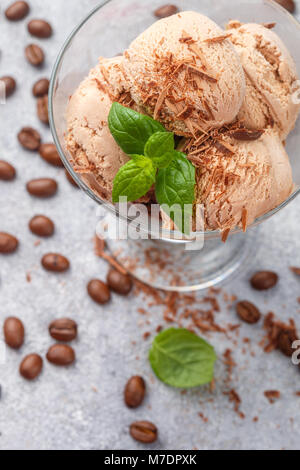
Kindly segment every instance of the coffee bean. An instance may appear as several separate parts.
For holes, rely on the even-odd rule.
[[[31,44],[26,47],[25,51],[25,55],[29,63],[34,66],[39,66],[43,64],[45,57],[44,53],[41,47],[35,44]]]
[[[296,349],[292,348],[293,343],[299,339],[294,329],[283,329],[280,333],[278,339],[278,348],[282,353],[288,357],[292,357],[293,353],[294,354],[295,350]]]
[[[52,338],[56,339],[58,341],[69,342],[74,340],[77,336],[77,326],[76,322],[71,319],[65,318],[61,318],[63,319],[58,319],[53,321],[49,326],[49,332]]]
[[[16,88],[16,82],[14,78],[10,76],[2,76],[4,77],[0,77],[0,81],[4,83],[5,88],[5,92],[6,98],[10,97],[14,92]]]
[[[18,21],[26,17],[29,12],[29,6],[27,2],[23,1],[17,1],[11,5],[6,9],[5,14],[6,18],[11,21]]]
[[[247,301],[241,301],[236,305],[236,309],[237,313],[241,320],[242,320],[247,323],[251,324],[255,324],[256,323],[260,320],[261,316],[260,312],[255,305]]]
[[[79,187],[76,182],[72,177],[68,171],[69,170],[65,170],[65,173],[66,177],[71,184],[75,187],[79,189]]]
[[[27,356],[26,356],[21,363],[19,371],[20,371],[20,373],[25,379],[29,380],[33,380],[37,378],[40,374],[42,370],[43,366],[43,359],[37,354],[31,354]]]
[[[18,137],[19,143],[27,150],[34,151],[38,150],[39,147],[41,142],[41,137],[38,131],[30,127],[25,127],[19,132]]]
[[[25,333],[23,324],[21,320],[15,317],[10,317],[5,320],[3,329],[5,341],[8,346],[14,349],[18,349],[23,345],[24,341],[24,337]]]
[[[148,444],[152,443],[156,441],[158,436],[158,431],[156,427],[153,423],[146,421],[138,421],[140,422],[135,422],[131,424],[130,429],[130,433],[133,439],[134,439],[139,442],[143,443]]]
[[[48,95],[46,95],[37,99],[37,113],[38,117],[42,123],[47,124],[49,124],[48,102]]]
[[[16,171],[14,167],[6,161],[0,160],[0,180],[5,181],[11,181],[15,178],[16,174]]]
[[[294,0],[274,0],[278,3],[283,7],[289,11],[290,13],[294,13],[296,8],[296,6]]]
[[[124,400],[126,405],[130,408],[135,408],[139,407],[142,403],[144,399],[145,395],[145,391],[146,387],[145,382],[143,378],[139,376],[134,376],[129,379],[129,380],[126,385],[124,392]]]
[[[54,144],[50,143],[45,143],[40,146],[39,151],[40,156],[47,162],[52,165],[58,167],[63,167],[63,164],[56,147]]]
[[[177,13],[178,12],[178,8],[175,5],[167,4],[155,10],[154,15],[159,18],[163,18],[168,17]]]
[[[67,271],[70,267],[70,263],[68,259],[62,255],[54,253],[50,253],[45,255],[44,255],[41,261],[42,266],[48,271],[53,272],[61,273]]]
[[[58,187],[57,183],[54,179],[48,178],[43,178],[39,179],[31,180],[31,181],[27,183],[27,191],[33,196],[41,198],[48,198],[53,196],[56,194]]]
[[[51,219],[45,216],[41,215],[37,215],[30,220],[29,225],[30,231],[34,234],[40,237],[49,237],[53,235],[55,228],[54,224]]]
[[[52,346],[51,346],[46,356],[49,362],[55,365],[60,366],[67,366],[72,364],[75,360],[75,351],[69,345],[61,344],[56,344]]]
[[[257,272],[250,280],[251,284],[254,289],[262,291],[263,290],[267,290],[274,287],[277,283],[278,281],[278,276],[276,273],[269,271],[260,271],[262,272]]]
[[[125,275],[114,269],[110,269],[107,276],[107,283],[110,288],[115,292],[120,295],[121,295],[125,296],[129,294],[132,289],[133,285],[132,279],[127,275]]]
[[[19,242],[18,241],[15,237],[10,234],[4,232],[0,232],[0,253],[3,254],[10,254],[16,251],[18,247]]]
[[[42,97],[48,94],[49,88],[49,80],[45,78],[42,78],[35,83],[32,90],[34,96],[37,97]]]
[[[110,291],[107,285],[101,281],[96,279],[90,281],[87,287],[87,289],[88,293],[93,300],[97,303],[101,304],[105,304],[110,301],[111,296]]]
[[[47,21],[39,19],[32,19],[28,24],[28,30],[31,35],[40,38],[47,38],[51,37],[52,33],[52,28],[50,24]]]

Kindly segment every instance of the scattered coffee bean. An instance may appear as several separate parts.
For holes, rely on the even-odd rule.
[[[114,269],[110,269],[107,276],[107,283],[110,288],[115,292],[120,295],[121,295],[125,296],[129,294],[132,289],[133,285],[132,279],[127,275],[125,275]]]
[[[23,345],[25,333],[23,324],[21,320],[15,317],[10,317],[5,320],[3,329],[5,341],[8,346],[14,349],[18,349]]]
[[[40,146],[39,151],[40,156],[47,162],[52,165],[58,167],[63,167],[63,164],[56,147],[54,144],[50,143],[45,143]]]
[[[168,17],[177,13],[178,12],[178,8],[174,5],[170,4],[167,4],[155,10],[154,15],[158,18],[163,18]]]
[[[290,269],[295,275],[300,276],[300,268],[298,267],[290,267]]]
[[[52,338],[56,339],[58,341],[69,342],[74,340],[77,336],[77,326],[76,322],[71,319],[65,318],[61,318],[63,319],[58,319],[53,321],[49,326],[49,332]]]
[[[32,19],[28,24],[28,30],[31,35],[40,38],[47,38],[51,37],[52,33],[52,28],[50,24],[47,21],[39,19]]]
[[[42,123],[47,124],[49,124],[48,102],[48,95],[46,95],[37,99],[37,113],[38,117]]]
[[[143,378],[139,376],[134,376],[129,379],[129,380],[126,385],[124,392],[124,400],[126,405],[130,408],[135,408],[139,407],[142,403],[144,399],[145,395],[145,391],[146,387],[145,382]]]
[[[45,57],[44,53],[41,47],[35,44],[31,44],[26,47],[25,51],[25,55],[27,59],[30,64],[37,67],[42,65],[44,61]]]
[[[14,78],[10,76],[2,76],[4,77],[0,77],[0,81],[4,83],[5,88],[5,92],[6,98],[10,97],[14,92],[16,88],[16,82]]]
[[[247,323],[251,324],[255,324],[256,323],[260,320],[261,316],[260,312],[255,305],[247,301],[241,301],[236,305],[236,309],[237,313],[241,320],[242,320]]]
[[[146,421],[138,421],[140,422],[135,422],[131,424],[130,429],[130,433],[133,439],[134,439],[139,442],[143,443],[148,444],[152,443],[156,441],[158,436],[158,431],[156,427],[153,423]]]
[[[43,366],[43,359],[37,354],[31,354],[27,356],[26,356],[21,363],[20,368],[19,370],[21,375],[26,379],[29,380],[33,380],[37,378],[40,374],[42,370]]]
[[[16,1],[6,9],[5,14],[6,18],[11,21],[17,21],[21,20],[26,17],[29,12],[29,6],[27,2],[23,1]]]
[[[103,282],[99,280],[95,279],[90,281],[87,287],[87,289],[88,293],[93,300],[97,303],[101,304],[105,304],[110,301],[111,296],[110,291],[107,285]]]
[[[61,273],[67,271],[70,267],[70,263],[68,259],[62,255],[54,253],[50,253],[45,255],[44,255],[41,261],[42,266],[48,271],[53,272]]]
[[[18,137],[19,143],[27,150],[34,151],[38,150],[39,147],[41,142],[41,137],[38,131],[30,127],[25,127],[19,132]]]
[[[6,161],[0,160],[0,180],[5,181],[13,181],[16,175],[16,171],[14,167]]]
[[[46,356],[48,361],[53,364],[59,366],[67,366],[72,364],[75,360],[75,351],[69,345],[61,344],[56,344],[52,346],[51,346]]]
[[[31,181],[27,183],[27,191],[33,196],[41,198],[46,198],[54,196],[56,194],[58,187],[57,183],[54,179],[48,178],[43,178],[39,179],[31,180]]]
[[[293,329],[283,329],[280,333],[278,339],[278,348],[282,353],[288,357],[292,357],[295,351],[296,350],[292,348],[293,343],[299,339],[296,334],[295,330]]]
[[[35,83],[32,90],[34,96],[37,97],[42,97],[48,94],[49,88],[49,80],[45,78],[42,78]]]
[[[16,251],[19,243],[17,239],[12,235],[4,232],[0,232],[0,253],[3,254],[10,254]]]
[[[276,273],[269,271],[260,271],[262,272],[257,272],[251,279],[251,284],[254,289],[262,291],[263,290],[267,290],[274,287],[277,284],[278,280],[278,276]]]
[[[68,171],[69,170],[65,170],[65,173],[66,177],[71,184],[78,189],[79,189],[79,187],[76,182]]]
[[[274,0],[278,3],[283,7],[289,11],[290,13],[294,13],[296,8],[296,6],[294,0]]]
[[[30,231],[34,234],[40,237],[49,237],[53,235],[55,228],[54,224],[51,219],[45,216],[41,215],[37,215],[30,220],[29,225]]]

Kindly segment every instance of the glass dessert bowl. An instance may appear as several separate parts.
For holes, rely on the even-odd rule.
[[[182,238],[178,231],[158,230],[157,226],[150,225],[148,216],[138,220],[127,214],[123,214],[119,209],[104,198],[96,183],[75,172],[71,163],[72,158],[67,148],[65,140],[66,124],[66,110],[70,97],[97,62],[99,57],[113,57],[126,49],[133,40],[156,20],[152,12],[161,5],[161,0],[139,2],[130,0],[110,0],[99,5],[75,30],[65,44],[56,62],[51,81],[49,100],[49,108],[51,128],[55,142],[65,166],[79,186],[104,209],[106,216],[104,221],[98,224],[99,231],[108,226],[110,236],[107,240],[107,246],[113,256],[135,277],[152,286],[172,291],[189,291],[207,288],[223,281],[238,271],[254,249],[256,234],[254,228],[284,207],[298,195],[300,180],[300,169],[297,156],[297,149],[300,144],[300,123],[298,119],[295,129],[289,136],[287,142],[287,150],[292,165],[295,188],[291,195],[282,203],[254,221],[244,234],[239,226],[232,230],[226,242],[222,242],[222,235],[219,230],[199,231],[186,238]],[[175,2],[180,10],[192,10],[208,16],[223,28],[232,18],[247,23],[276,23],[276,32],[284,41],[295,61],[300,72],[300,54],[297,47],[300,37],[300,29],[297,21],[277,4],[269,0],[241,1],[237,5],[235,0],[202,0],[184,0]],[[123,236],[115,238],[116,226]],[[128,228],[131,234],[128,239],[124,234]],[[137,232],[144,235],[137,240]],[[98,216],[104,216],[99,208]]]

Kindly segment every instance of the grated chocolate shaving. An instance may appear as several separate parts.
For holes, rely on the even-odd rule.
[[[263,135],[264,131],[265,130],[252,130],[243,128],[239,128],[241,129],[234,130],[230,135],[237,140],[242,141],[253,141],[257,140]]]
[[[224,41],[232,36],[232,33],[228,33],[228,34],[221,35],[216,37],[209,38],[203,41],[206,43],[211,44],[220,43],[224,42]]]

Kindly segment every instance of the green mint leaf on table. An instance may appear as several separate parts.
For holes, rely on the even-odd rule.
[[[194,203],[195,169],[191,162],[186,157],[183,153],[177,152],[174,151],[174,158],[168,167],[164,169],[160,169],[157,175],[155,191],[157,200],[160,205],[169,206],[169,212],[168,214],[181,231],[187,231],[188,223],[192,215],[192,204]]]
[[[154,340],[149,354],[149,358],[153,371],[159,379],[168,385],[179,388],[190,388],[200,386],[211,382],[214,375],[214,366],[216,359],[216,355],[213,347],[204,340],[189,331],[185,329],[180,329],[170,328],[157,336]]]
[[[152,135],[148,140],[145,146],[145,156],[149,157],[158,168],[165,168],[169,166],[174,157],[174,134],[169,132],[158,132]]]
[[[155,181],[156,169],[151,160],[148,158],[141,155],[135,155],[134,158],[121,167],[114,180],[114,183],[112,197],[114,203],[118,203],[121,196],[127,196],[128,201],[135,201],[147,193]]]
[[[159,122],[154,120],[150,117],[139,113],[120,104],[115,102],[113,103],[109,114],[108,121],[110,131],[117,143],[124,152],[129,155],[134,154],[144,155],[144,148],[149,138],[156,132],[165,132],[164,127]]]

